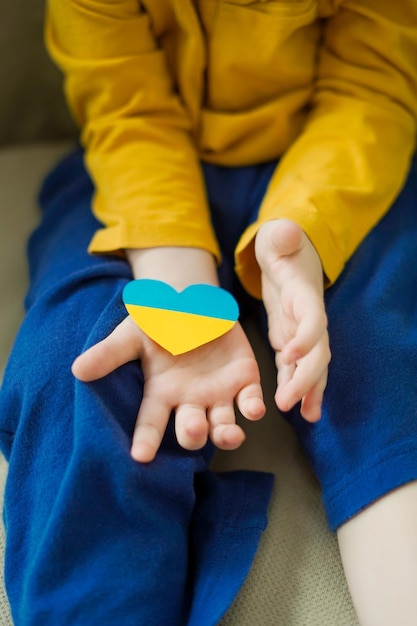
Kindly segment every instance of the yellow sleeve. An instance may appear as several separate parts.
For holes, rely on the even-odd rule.
[[[317,62],[317,77],[307,121],[300,135],[278,164],[261,207],[258,221],[245,232],[236,251],[236,266],[242,281],[248,291],[259,297],[261,292],[259,270],[254,259],[253,244],[255,235],[261,224],[270,219],[287,218],[298,222],[318,250],[329,285],[335,281],[349,258],[363,239],[389,208],[404,183],[416,143],[417,99],[417,0],[339,0],[339,8],[323,25],[322,41]]]
[[[175,90],[165,57],[152,33],[150,21],[137,0],[49,0],[46,24],[46,42],[51,55],[65,75],[65,92],[72,112],[82,129],[81,139],[86,148],[86,163],[96,187],[93,211],[105,227],[97,232],[89,249],[94,252],[107,252],[127,248],[145,248],[171,245],[199,247],[207,250],[218,258],[219,254],[208,211],[199,160],[192,137],[190,120]]]

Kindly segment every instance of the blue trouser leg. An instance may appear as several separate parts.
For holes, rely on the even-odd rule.
[[[148,465],[137,464],[129,456],[131,437],[142,394],[143,380],[139,363],[130,362],[102,380],[87,384],[75,380],[69,369],[74,358],[88,346],[104,338],[126,315],[120,296],[123,286],[131,277],[127,262],[117,257],[89,256],[85,249],[97,225],[90,211],[92,187],[83,167],[80,153],[68,157],[47,181],[40,199],[45,209],[42,222],[30,241],[29,252],[31,284],[26,301],[27,313],[9,359],[0,396],[1,447],[9,462],[4,515],[7,533],[6,564],[6,585],[16,626],[137,625],[165,626],[214,624],[224,612],[243,581],[265,523],[265,510],[270,491],[269,478],[247,474],[217,477],[206,470],[211,451],[209,445],[200,452],[188,452],[178,447],[171,423],[155,461]],[[237,489],[240,495],[240,508],[232,506]]]
[[[289,413],[288,417],[305,449],[323,489],[323,499],[330,527],[334,529],[389,492],[417,478],[417,387],[416,383],[417,361],[417,261],[417,162],[415,158],[403,188],[391,208],[360,245],[338,280],[325,294],[332,357],[322,408],[322,419],[314,424],[307,423],[300,415],[298,407]]]
[[[90,609],[96,623],[136,624],[137,606],[141,606],[141,623],[158,624],[181,623],[185,614],[184,591],[187,579],[187,533],[193,509],[193,472],[204,465],[201,455],[182,455],[175,459],[177,450],[171,432],[165,446],[152,468],[134,463],[128,454],[133,425],[143,389],[140,368],[132,362],[101,381],[86,385],[75,380],[70,371],[71,360],[87,346],[103,338],[125,315],[120,300],[120,289],[130,277],[127,265],[119,259],[87,257],[85,250],[94,223],[88,207],[85,189],[90,184],[86,176],[80,177],[77,168],[79,164],[74,158],[74,184],[41,199],[48,209],[41,227],[31,240],[30,249],[32,286],[27,298],[28,312],[9,363],[6,381],[12,378],[16,394],[7,397],[9,419],[19,416],[18,425],[10,424],[9,431],[15,433],[10,453],[10,473],[7,487],[5,517],[8,534],[7,550],[19,563],[6,559],[7,584],[16,624],[87,624]],[[160,521],[165,519],[167,499],[170,503],[172,522],[167,529]],[[58,214],[70,206],[64,218]],[[184,478],[178,481],[173,469]],[[109,542],[105,550],[100,548],[104,541]],[[183,489],[188,479],[189,490]]]

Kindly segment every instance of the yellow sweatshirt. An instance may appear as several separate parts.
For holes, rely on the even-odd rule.
[[[104,252],[166,245],[200,247],[220,256],[210,220],[200,166],[201,160],[228,166],[253,164],[281,157],[260,209],[259,219],[242,236],[236,251],[236,269],[247,291],[260,297],[260,277],[253,250],[254,237],[261,223],[274,218],[289,218],[299,223],[318,250],[328,282],[333,283],[362,239],[386,212],[404,183],[416,142],[417,108],[417,0],[49,0],[46,27],[46,41],[51,54],[66,76],[65,89],[70,108],[81,127],[87,165],[97,188],[93,208],[103,226],[91,241],[91,252]]]

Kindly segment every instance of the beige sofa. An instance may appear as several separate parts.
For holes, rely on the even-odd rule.
[[[253,329],[251,333],[261,363],[265,390],[269,406],[266,418],[260,424],[246,424],[247,440],[240,450],[233,453],[218,453],[213,464],[219,469],[248,468],[272,471],[277,476],[269,517],[269,525],[264,535],[251,572],[234,605],[222,621],[222,626],[353,626],[357,624],[341,566],[336,539],[327,529],[318,486],[290,429],[278,414],[273,405],[274,369],[268,354]],[[43,176],[56,160],[70,148],[76,134],[61,95],[61,78],[44,53],[42,38],[43,2],[16,0],[3,8],[0,29],[0,266],[1,309],[0,314],[0,372],[4,366],[15,334],[23,314],[22,301],[26,286],[25,241],[37,220],[36,193]],[[12,624],[4,589],[0,586],[0,625]],[[1,483],[3,485],[8,467],[3,459],[0,465]],[[4,547],[4,532],[0,535],[1,553]]]

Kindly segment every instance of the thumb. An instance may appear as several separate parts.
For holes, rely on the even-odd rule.
[[[142,349],[142,333],[138,327],[128,315],[106,338],[93,346],[76,358],[72,365],[72,373],[78,379],[84,382],[88,382],[99,379],[107,375],[125,363],[138,359]]]

